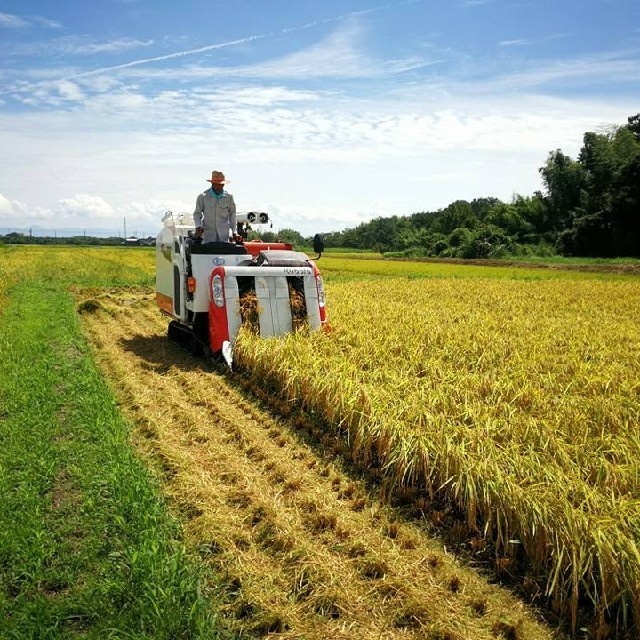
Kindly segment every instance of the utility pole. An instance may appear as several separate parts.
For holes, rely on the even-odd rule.
[[[126,217],[123,218],[124,226],[124,238],[126,241],[127,236],[126,227]]]

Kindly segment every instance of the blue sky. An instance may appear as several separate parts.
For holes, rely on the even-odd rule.
[[[165,210],[190,212],[213,169],[225,171],[240,211],[259,209],[271,212],[275,228],[293,227],[306,235],[348,228],[375,217],[439,209],[458,199],[493,196],[509,201],[514,193],[529,195],[542,187],[538,170],[554,148],[576,157],[585,131],[606,131],[640,111],[640,4],[635,0],[411,0],[372,2],[350,0],[307,3],[296,0],[158,3],[145,0],[96,0],[92,3],[13,0],[0,2],[0,228],[109,229],[132,232],[156,234]]]

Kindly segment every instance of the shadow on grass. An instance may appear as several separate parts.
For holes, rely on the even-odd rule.
[[[141,335],[119,340],[123,350],[133,354],[145,362],[142,366],[146,369],[160,374],[164,374],[177,369],[183,371],[195,371],[218,372],[218,367],[203,356],[194,355],[187,350],[172,342],[164,335],[145,336]]]

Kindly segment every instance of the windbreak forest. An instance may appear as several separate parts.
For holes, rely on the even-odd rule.
[[[543,256],[640,257],[640,113],[628,118],[628,123],[607,133],[586,132],[577,160],[557,149],[550,152],[545,165],[540,168],[544,189],[529,196],[516,195],[509,204],[492,197],[477,198],[472,201],[459,200],[436,212],[419,212],[409,216],[380,217],[351,229],[324,235],[326,247],[369,249],[409,257],[491,258],[534,255]]]

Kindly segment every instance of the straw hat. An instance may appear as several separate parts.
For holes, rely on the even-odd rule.
[[[219,171],[212,171],[211,179],[207,179],[207,181],[211,182],[213,184],[224,184],[228,183],[223,173]]]

